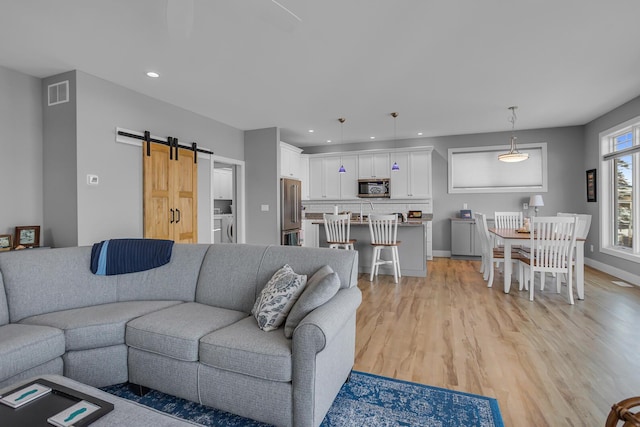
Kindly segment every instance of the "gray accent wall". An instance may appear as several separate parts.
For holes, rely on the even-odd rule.
[[[14,234],[15,226],[28,225],[42,225],[42,109],[40,105],[41,93],[40,80],[0,66],[0,140],[0,234]],[[41,242],[45,241],[41,235]]]
[[[244,136],[245,146],[246,212],[246,242],[256,244],[280,244],[280,147],[279,143],[280,139],[278,127],[269,128],[246,131]],[[269,211],[260,210],[262,205],[268,205]]]
[[[599,252],[600,242],[600,222],[599,199],[601,190],[600,147],[599,134],[604,131],[633,118],[640,116],[640,96],[585,125],[585,136],[586,146],[584,163],[583,167],[585,171],[591,169],[597,169],[598,175],[598,203],[584,203],[584,212],[592,215],[591,229],[585,247],[585,256],[597,261],[634,274],[640,275],[640,265],[636,263]],[[594,252],[589,252],[590,245],[594,245]],[[634,193],[637,198],[639,193],[636,187]]]
[[[219,155],[240,160],[244,158],[243,132],[230,126],[147,96],[83,72],[77,71],[78,96],[77,155],[78,168],[77,177],[78,209],[78,243],[82,245],[91,244],[102,239],[143,236],[142,159],[142,147],[115,142],[116,127],[139,131],[148,130],[159,137],[174,136],[184,143],[195,142]],[[210,195],[210,160],[200,159],[198,165],[199,242],[211,242],[212,213]],[[96,186],[87,186],[87,174],[99,175],[100,184]]]
[[[0,211],[0,234],[14,234],[15,226],[32,225],[43,225],[43,186],[42,117],[40,80],[6,68],[0,67]],[[41,242],[46,241],[41,234]]]
[[[432,168],[434,214],[433,219],[432,244],[434,251],[451,251],[450,218],[456,216],[466,202],[470,210],[486,213],[490,219],[495,211],[522,211],[522,202],[528,202],[531,194],[542,194],[546,205],[539,210],[539,215],[554,215],[558,212],[583,212],[586,199],[586,190],[584,164],[584,126],[516,131],[519,144],[546,142],[548,153],[548,174],[549,190],[545,193],[498,193],[468,194],[448,194],[448,148],[478,147],[509,144],[510,132],[505,132],[411,139],[407,140],[370,142],[350,144],[312,147],[305,147],[305,154],[325,152],[424,146],[433,146]],[[528,216],[534,215],[532,209],[524,214]]]
[[[77,169],[77,117],[76,72],[72,71],[42,79],[42,104],[43,128],[44,132],[43,143],[44,160],[43,164],[44,186],[44,232],[48,246],[57,247],[70,247],[78,245],[78,234],[77,230],[78,216],[78,203],[76,183]],[[48,106],[48,86],[69,80],[69,102]]]

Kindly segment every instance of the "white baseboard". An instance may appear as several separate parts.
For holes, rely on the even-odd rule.
[[[444,251],[434,250],[433,253],[433,257],[439,257],[450,258],[451,256],[451,251]]]
[[[636,286],[640,286],[640,276],[628,272],[598,261],[585,257],[585,264],[591,267],[616,277],[622,279],[627,282]]]

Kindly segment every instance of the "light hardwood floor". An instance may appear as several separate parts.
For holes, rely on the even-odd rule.
[[[612,404],[629,397],[640,396],[640,287],[624,288],[611,283],[616,278],[590,268],[585,267],[585,300],[576,300],[574,307],[568,304],[565,293],[555,294],[555,284],[548,275],[545,291],[536,290],[535,301],[529,302],[527,291],[519,291],[515,281],[508,295],[502,292],[502,275],[497,273],[493,288],[487,288],[479,271],[479,262],[438,258],[428,264],[428,278],[403,277],[396,286],[392,276],[379,276],[370,283],[368,274],[360,274],[358,284],[363,293],[363,300],[357,314],[356,353],[355,370],[497,398],[506,427],[556,426],[603,426]]]

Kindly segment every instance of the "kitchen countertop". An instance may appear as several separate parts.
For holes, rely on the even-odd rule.
[[[431,214],[423,214],[422,218],[410,218],[405,222],[398,222],[398,226],[420,226],[427,222],[432,221],[433,215]],[[306,220],[311,220],[313,224],[324,224],[323,217],[323,213],[307,213],[303,219]],[[350,225],[357,226],[363,225],[368,226],[368,222],[365,215],[365,220],[355,219],[353,215]],[[356,218],[360,215],[355,215]]]

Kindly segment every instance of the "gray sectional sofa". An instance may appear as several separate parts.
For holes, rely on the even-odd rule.
[[[0,387],[37,375],[59,374],[96,387],[130,382],[267,423],[285,426],[319,426],[354,363],[356,310],[362,299],[357,285],[358,252],[315,248],[224,244],[202,245],[174,245],[171,261],[164,266],[142,272],[111,276],[96,276],[89,271],[91,247],[52,249],[32,249],[0,254]],[[310,276],[324,265],[330,265],[340,278],[340,290],[333,298],[307,315],[296,328],[291,339],[286,338],[282,328],[268,332],[261,331],[250,312],[255,300],[271,277],[283,264],[288,264],[298,273]]]

